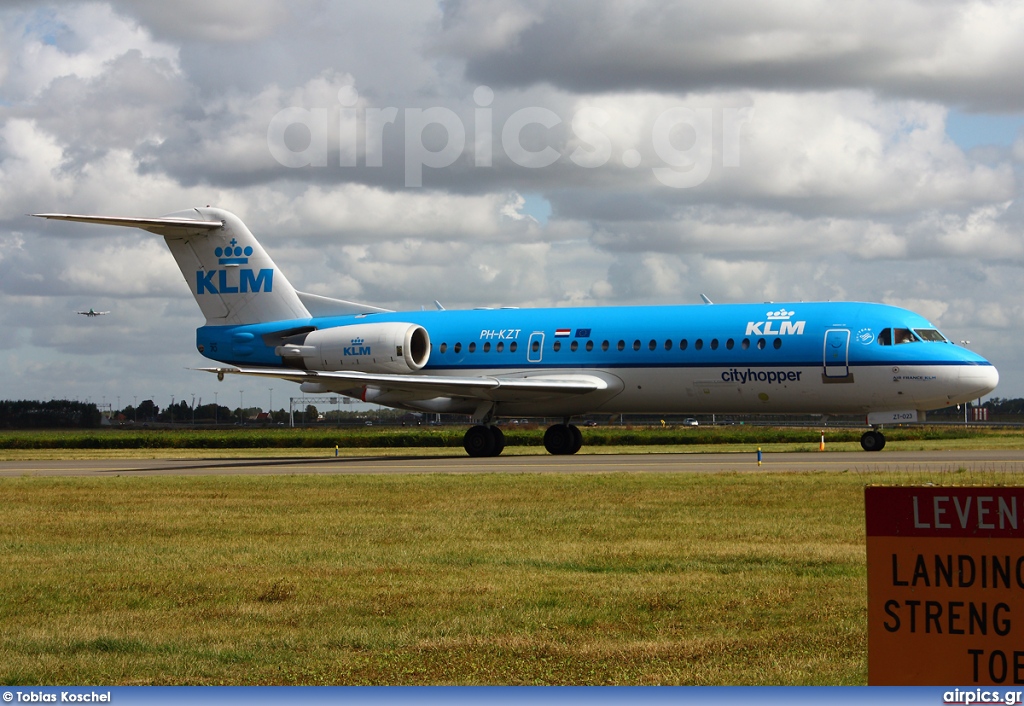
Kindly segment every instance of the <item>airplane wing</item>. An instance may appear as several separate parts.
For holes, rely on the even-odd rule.
[[[615,383],[597,375],[577,373],[546,373],[515,376],[465,376],[372,374],[353,371],[308,371],[273,368],[222,367],[197,369],[219,375],[232,374],[278,378],[300,383],[321,383],[331,390],[339,392],[364,386],[375,387],[383,390],[410,393],[423,398],[442,397],[460,397],[484,401],[507,402],[546,399],[567,395],[577,395],[611,389]]]

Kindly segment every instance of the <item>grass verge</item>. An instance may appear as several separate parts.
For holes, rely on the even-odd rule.
[[[170,447],[117,449],[67,448],[32,448],[0,449],[0,461],[37,460],[164,459],[169,460],[235,458],[323,458],[335,456],[334,446],[289,448],[190,448]],[[759,447],[764,453],[801,452],[818,453],[819,438],[810,441],[771,443],[620,445],[583,446],[578,455],[618,455],[722,453],[754,454]],[[958,440],[940,439],[902,440],[888,441],[882,453],[898,451],[916,451],[1021,449],[1024,445],[1024,435],[1017,437],[994,437]],[[466,457],[462,447],[341,447],[338,452],[341,457]],[[542,446],[506,446],[501,456],[544,456],[548,454]],[[826,437],[826,452],[863,452],[858,441],[836,441]]]
[[[465,426],[440,427],[306,428],[155,429],[113,428],[90,430],[0,430],[0,453],[11,450],[82,450],[207,449],[333,449],[336,445],[345,449],[404,449],[415,448],[462,449]],[[582,429],[585,448],[633,446],[664,446],[683,447],[787,444],[797,448],[817,450],[822,429],[817,427],[733,426],[680,427],[586,427]],[[1009,447],[1024,448],[1024,434],[1017,428],[945,425],[892,428],[885,431],[888,442],[946,442],[962,444],[1003,444]],[[544,427],[532,425],[503,427],[507,448],[543,448]],[[858,444],[864,428],[832,427],[824,430],[828,443]]]

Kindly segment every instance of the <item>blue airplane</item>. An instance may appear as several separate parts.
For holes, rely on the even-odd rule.
[[[525,309],[514,308],[399,312],[296,291],[237,215],[207,206],[152,219],[34,213],[43,218],[139,228],[163,236],[207,321],[196,333],[197,351],[227,367],[201,368],[223,378],[229,374],[279,378],[299,383],[303,393],[338,393],[382,405],[420,412],[469,414],[474,422],[463,439],[470,456],[495,456],[505,447],[498,417],[550,416],[563,418],[544,433],[544,445],[551,454],[573,454],[582,447],[582,435],[570,418],[588,413],[863,414],[871,428],[860,439],[864,450],[875,451],[885,446],[881,425],[925,421],[926,411],[963,403],[994,391],[999,379],[997,369],[980,355],[952,343],[926,319],[906,309],[875,303],[785,303]]]

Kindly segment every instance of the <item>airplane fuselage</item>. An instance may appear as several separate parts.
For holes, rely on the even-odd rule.
[[[422,369],[402,371],[412,375],[532,376],[581,371],[607,381],[607,388],[582,395],[548,400],[502,401],[496,411],[500,416],[573,415],[594,412],[655,413],[811,413],[844,414],[935,409],[970,400],[991,389],[998,377],[994,367],[983,358],[942,338],[925,318],[904,309],[871,303],[767,303],[763,304],[397,312],[297,320],[241,326],[204,326],[197,330],[197,348],[208,358],[238,366],[297,367],[280,354],[280,331],[326,330],[370,324],[405,323],[423,327],[429,336],[429,356]],[[377,356],[394,354],[357,337],[336,346],[337,361],[323,360],[324,369],[372,369]],[[471,413],[477,402],[447,397],[439,399],[393,393],[381,403],[409,409]],[[330,385],[322,391],[358,393],[350,384]],[[373,386],[358,396],[373,399]]]

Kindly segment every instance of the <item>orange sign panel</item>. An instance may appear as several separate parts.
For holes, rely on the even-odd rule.
[[[878,487],[866,487],[868,599],[868,675],[870,685],[1024,685],[1024,488]]]

